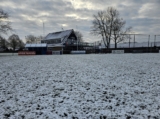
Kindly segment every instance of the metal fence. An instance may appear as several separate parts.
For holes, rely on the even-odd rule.
[[[142,34],[125,34],[131,37],[128,38],[123,40],[122,42],[118,43],[117,44],[117,48],[129,48],[144,47],[160,47],[160,35],[156,35]],[[98,40],[100,41],[93,42],[93,46],[95,47],[98,47],[105,48],[105,46],[103,40]],[[113,40],[111,40],[110,47],[111,48],[115,48],[115,42],[114,44]]]

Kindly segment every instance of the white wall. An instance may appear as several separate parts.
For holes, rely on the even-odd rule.
[[[17,53],[0,53],[0,56],[17,56],[19,54]]]

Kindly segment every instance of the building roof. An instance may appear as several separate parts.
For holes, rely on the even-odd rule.
[[[33,47],[47,47],[47,44],[46,43],[43,43],[39,44],[26,44],[25,46],[26,48]]]
[[[56,39],[61,39],[62,41],[60,42],[65,42],[71,33],[72,33],[73,29],[69,30],[62,31],[50,33],[43,39],[46,40],[50,40],[53,39],[51,40]]]

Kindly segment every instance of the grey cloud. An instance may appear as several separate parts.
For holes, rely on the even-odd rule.
[[[77,29],[82,32],[84,36],[84,40],[89,41],[96,41],[102,39],[99,37],[95,37],[90,34],[90,28],[92,24],[93,14],[96,14],[100,10],[105,10],[107,7],[112,6],[116,8],[120,12],[120,16],[125,19],[127,23],[126,26],[132,26],[134,31],[149,34],[154,34],[154,33],[158,34],[160,30],[159,24],[160,14],[158,9],[160,5],[160,0],[154,0],[153,1],[147,0],[122,0],[124,1],[116,0],[111,1],[107,0],[75,0],[77,1],[69,0],[36,0],[32,1],[24,0],[26,1],[18,0],[1,0],[0,8],[4,9],[6,11],[11,15],[10,19],[12,22],[13,29],[15,29],[20,38],[24,39],[26,35],[33,34],[38,35],[42,35],[43,33],[42,29],[43,25],[43,20],[45,24],[45,32],[46,34],[51,32],[60,31],[62,26],[65,29]],[[154,6],[150,10],[146,9],[147,5]]]

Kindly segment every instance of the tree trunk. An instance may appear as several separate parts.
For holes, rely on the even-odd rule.
[[[104,36],[102,35],[103,40],[105,47],[107,47],[106,43],[104,39]]]
[[[111,48],[110,47],[110,43],[107,43],[107,49]]]
[[[115,49],[117,49],[117,43],[115,41]]]

